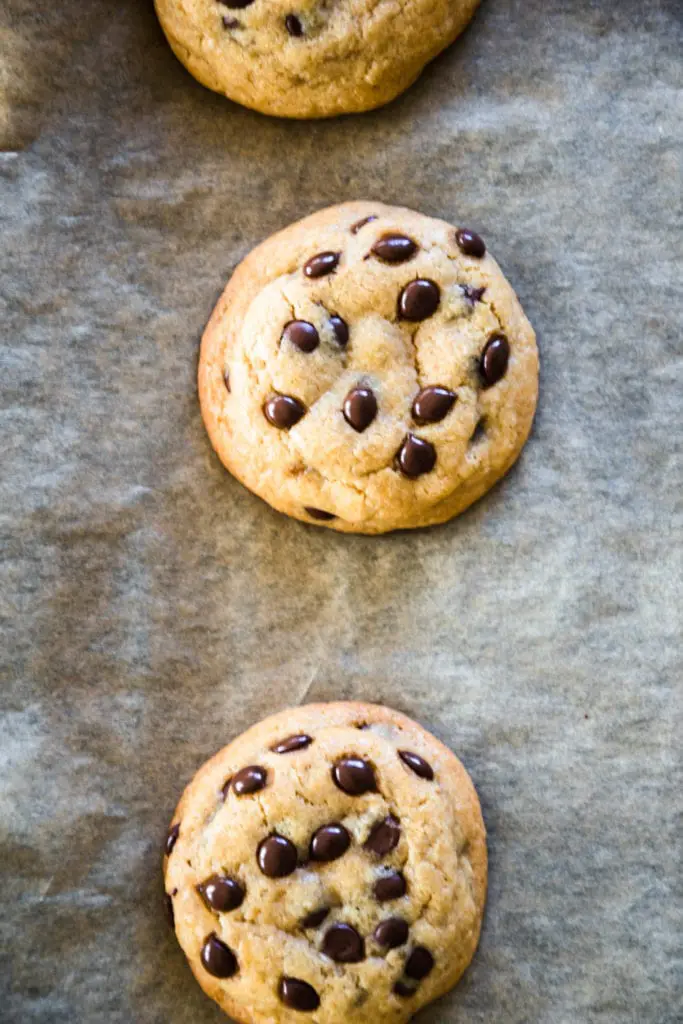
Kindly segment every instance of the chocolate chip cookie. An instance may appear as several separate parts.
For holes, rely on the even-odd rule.
[[[538,358],[534,333],[509,285],[477,233],[404,209],[366,201],[328,207],[261,243],[237,268],[215,310],[203,338],[199,371],[199,390],[203,417],[214,447],[226,467],[249,488],[279,510],[306,522],[348,532],[376,533],[443,522],[467,508],[507,471],[520,453],[530,429],[537,398]]]
[[[318,1024],[403,1022],[455,984],[471,960],[478,940],[486,892],[487,864],[485,832],[477,795],[465,768],[449,750],[409,718],[383,707],[358,703],[330,703],[285,710],[252,727],[203,766],[187,788],[175,812],[166,843],[164,863],[165,888],[177,936],[201,987],[240,1024],[293,1024],[308,1016]]]
[[[471,18],[480,0],[408,0],[402,3],[379,3],[375,0],[270,0],[155,0],[158,17],[175,54],[202,84],[242,104],[268,114],[297,118],[314,118],[367,110],[385,104],[405,90],[420,74],[424,66],[456,38]]]

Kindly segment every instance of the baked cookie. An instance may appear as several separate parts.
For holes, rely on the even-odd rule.
[[[251,728],[204,765],[187,788],[173,816],[164,862],[165,889],[174,918],[176,935],[202,988],[239,1024],[293,1024],[307,1018],[318,1024],[403,1022],[455,984],[471,960],[478,941],[486,892],[487,864],[485,832],[477,795],[465,768],[449,750],[409,718],[381,706],[358,703],[330,703],[288,709]]]
[[[373,202],[353,202],[325,209],[287,228],[258,246],[237,268],[215,310],[203,337],[199,370],[199,391],[203,416],[214,448],[227,468],[249,488],[279,510],[305,521],[347,532],[376,533],[443,522],[467,508],[511,467],[528,436],[537,399],[538,359],[534,333],[514,293],[477,234],[414,212]]]
[[[154,0],[161,25],[177,57],[202,84],[246,106],[268,114],[297,118],[315,118],[368,110],[389,102],[413,83],[424,67],[459,35],[471,18],[480,0],[410,0],[400,4],[373,0],[234,0]]]

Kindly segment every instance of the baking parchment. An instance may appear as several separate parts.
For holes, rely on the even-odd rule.
[[[289,123],[243,110],[198,86],[171,55],[148,2],[5,0],[0,13],[3,73],[2,236],[2,683],[1,1020],[19,1024],[207,1024],[225,1019],[195,983],[163,917],[159,849],[177,797],[202,761],[260,716],[291,703],[349,697],[385,702],[417,718],[459,753],[479,788],[490,839],[490,895],[480,950],[457,991],[420,1015],[420,1024],[671,1024],[683,1020],[681,941],[681,511],[683,6],[675,0],[484,0],[470,29],[401,100],[373,114],[318,123]],[[263,237],[323,205],[367,196],[409,206],[479,230],[501,263],[538,332],[543,365],[539,411],[525,455],[508,478],[472,510],[443,528],[374,538],[343,536],[287,520],[241,488],[213,456],[200,420],[195,383],[198,340],[214,302],[238,260]]]

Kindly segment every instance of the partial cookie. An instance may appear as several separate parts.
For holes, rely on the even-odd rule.
[[[385,104],[405,90],[418,77],[425,65],[453,41],[467,25],[480,0],[409,0],[400,4],[372,0],[296,0],[296,4],[286,0],[154,0],[165,33],[177,57],[202,84],[242,104],[268,114],[297,118],[314,118],[367,110]]]
[[[513,291],[478,235],[406,209],[365,201],[328,208],[300,221],[262,243],[237,268],[215,310],[203,337],[199,371],[199,391],[204,422],[220,459],[236,477],[275,508],[307,522],[346,532],[376,533],[443,522],[467,508],[512,466],[528,437],[537,400],[538,358],[534,333]]]
[[[252,727],[202,767],[186,790],[173,817],[164,860],[165,887],[179,941],[202,988],[239,1024],[294,1024],[307,1017],[318,1024],[403,1022],[454,985],[471,960],[478,941],[486,893],[487,863],[485,831],[477,795],[465,768],[447,748],[409,718],[381,706],[357,703],[331,703],[286,710]]]

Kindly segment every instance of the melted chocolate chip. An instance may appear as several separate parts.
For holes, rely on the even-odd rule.
[[[375,897],[378,902],[385,902],[400,898],[405,895],[407,888],[406,880],[401,872],[396,872],[377,879],[374,886],[373,891]]]
[[[323,908],[313,911],[304,917],[301,922],[302,929],[311,929],[319,927],[320,924],[322,924],[329,914],[329,908]]]
[[[349,849],[351,838],[346,828],[337,822],[320,827],[313,835],[310,845],[310,855],[312,860],[328,862],[339,858]]]
[[[405,286],[399,296],[398,307],[399,316],[404,319],[413,322],[423,321],[432,315],[438,308],[440,301],[440,289],[435,282],[425,279],[416,279]]]
[[[309,746],[313,741],[312,737],[306,734],[296,734],[286,738],[270,748],[274,752],[278,754],[284,754],[303,749]]]
[[[285,18],[285,26],[289,35],[298,38],[303,36],[304,32],[303,26],[300,19],[295,14],[288,14]]]
[[[241,27],[241,24],[237,18],[229,16],[222,16],[222,21],[223,27],[227,30],[232,30]]]
[[[393,917],[380,922],[375,929],[373,936],[378,945],[389,948],[396,948],[402,945],[407,941],[409,933],[409,927],[406,921],[397,917]]]
[[[209,909],[219,912],[227,912],[238,908],[243,902],[245,895],[245,891],[242,885],[235,880],[226,876],[213,875],[197,886],[198,892]]]
[[[434,959],[431,953],[425,947],[417,946],[412,952],[408,958],[405,967],[405,973],[408,977],[420,981],[430,973],[434,966]]]
[[[400,758],[408,768],[421,778],[430,781],[434,779],[434,773],[430,764],[420,756],[415,753],[404,750],[399,750],[398,753]]]
[[[344,402],[343,411],[344,417],[348,424],[359,433],[365,431],[375,418],[378,410],[377,401],[373,391],[368,388],[354,388],[348,394]]]
[[[296,870],[298,858],[297,850],[293,843],[284,837],[274,833],[259,844],[257,851],[257,861],[263,874],[271,878],[278,878],[288,876]]]
[[[474,305],[481,300],[486,290],[485,286],[477,288],[466,284],[460,286],[466,300],[467,300]]]
[[[320,999],[315,989],[305,981],[290,977],[281,977],[278,990],[279,997],[284,1004],[292,1009],[303,1012],[315,1011],[320,1005]]]
[[[164,893],[164,899],[165,907],[167,915],[171,928],[175,927],[174,913],[174,909],[172,899],[170,894]]]
[[[499,382],[503,377],[507,370],[510,352],[509,342],[504,334],[496,333],[490,337],[483,351],[480,362],[480,373],[483,387],[488,388]]]
[[[318,346],[320,342],[319,334],[314,325],[306,321],[294,320],[286,324],[283,333],[282,338],[289,341],[304,353],[309,353],[315,350]]]
[[[431,471],[434,467],[436,462],[436,450],[431,443],[412,434],[408,434],[398,453],[397,459],[399,468],[404,475],[411,478],[416,478]]]
[[[472,256],[476,258],[483,258],[486,252],[486,247],[482,238],[474,232],[468,229],[458,229],[455,234],[456,243],[462,252],[466,255]]]
[[[347,345],[349,338],[349,329],[347,324],[339,315],[332,315],[329,321],[336,339],[337,343],[343,347]]]
[[[416,991],[416,987],[399,979],[395,984],[393,988],[393,992],[400,997],[405,998],[413,996]]]
[[[430,386],[421,390],[415,399],[412,408],[413,418],[419,423],[439,422],[447,415],[455,403],[457,396],[453,391],[441,386]]]
[[[231,9],[243,9],[251,5],[255,0],[218,0],[222,5],[227,7]]]
[[[371,253],[385,262],[394,264],[404,262],[412,258],[418,248],[417,243],[407,236],[395,233],[387,233],[379,238],[372,247]]]
[[[170,856],[175,846],[179,836],[180,824],[178,823],[171,827],[168,833],[165,845],[165,852],[166,856]]]
[[[238,796],[247,795],[258,791],[264,788],[267,782],[267,770],[260,766],[255,765],[245,767],[236,773],[232,779],[232,788],[234,793]]]
[[[377,215],[370,215],[354,223],[350,229],[352,234],[357,234],[365,225],[378,219]]]
[[[400,839],[401,831],[399,822],[393,815],[389,815],[388,817],[374,825],[365,844],[365,848],[371,852],[379,856],[384,856],[391,852],[397,846]]]
[[[238,967],[237,959],[233,951],[214,934],[210,934],[206,939],[201,951],[201,962],[206,971],[217,978],[228,978],[237,973]]]
[[[370,763],[357,757],[347,757],[336,763],[332,770],[332,776],[336,786],[348,794],[356,796],[369,792],[374,792],[377,788],[373,767]]]
[[[304,511],[312,518],[321,521],[329,521],[337,518],[335,514],[327,511],[311,507],[305,507]]]
[[[264,407],[264,414],[271,424],[280,429],[288,429],[295,425],[304,415],[306,411],[305,406],[296,398],[284,395],[275,395],[268,400]]]
[[[331,251],[327,251],[313,256],[308,260],[304,266],[304,274],[309,278],[316,278],[330,274],[336,270],[340,259],[340,253]]]
[[[364,941],[357,931],[348,924],[338,923],[331,926],[324,935],[322,946],[322,952],[329,957],[337,962],[346,963],[356,963],[362,961],[365,956]]]
[[[227,390],[229,394],[231,390],[230,383],[230,375],[227,369],[224,374],[224,383]]]

